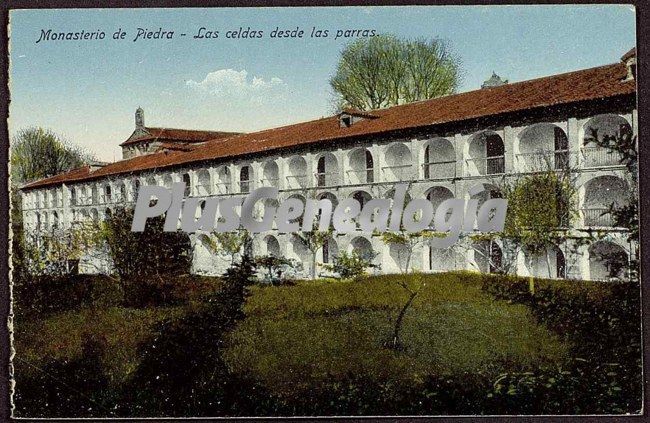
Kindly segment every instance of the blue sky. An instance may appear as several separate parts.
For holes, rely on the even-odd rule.
[[[303,8],[29,10],[12,11],[10,15],[10,132],[32,125],[47,127],[93,152],[102,160],[112,161],[121,157],[118,144],[129,136],[133,129],[133,113],[138,106],[144,107],[146,125],[200,129],[250,131],[321,117],[331,113],[331,93],[328,81],[335,69],[339,52],[352,39],[269,39],[224,39],[225,31],[249,27],[263,30],[304,28],[308,35],[314,26],[320,29],[370,29],[403,37],[439,37],[447,40],[463,62],[464,76],[460,91],[474,90],[495,71],[512,82],[615,62],[635,44],[635,14],[632,6],[616,5],[562,6],[462,6]],[[98,41],[55,41],[36,43],[42,29],[51,29],[55,32],[104,30],[106,39]],[[138,28],[174,31],[174,40],[132,41]],[[219,39],[192,39],[200,27],[221,31]],[[127,32],[125,41],[114,41],[111,36],[119,28]]]

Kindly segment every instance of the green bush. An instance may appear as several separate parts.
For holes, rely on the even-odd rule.
[[[365,275],[367,269],[372,268],[376,268],[380,267],[372,263],[373,256],[366,257],[356,252],[349,254],[347,252],[343,251],[336,256],[332,265],[327,265],[326,268],[331,271],[339,275],[343,279],[353,279]]]

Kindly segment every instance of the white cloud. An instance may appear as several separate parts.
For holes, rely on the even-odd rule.
[[[207,74],[205,78],[199,82],[192,80],[187,81],[186,85],[193,89],[223,98],[232,99],[259,101],[270,96],[274,96],[282,94],[286,88],[286,84],[280,78],[274,77],[267,80],[260,77],[254,76],[250,79],[247,70],[237,71],[233,69],[220,69]]]

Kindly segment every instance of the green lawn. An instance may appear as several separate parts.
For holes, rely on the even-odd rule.
[[[418,382],[428,375],[470,374],[483,373],[491,378],[504,371],[533,370],[545,363],[561,363],[567,356],[569,346],[535,322],[525,306],[496,301],[481,291],[477,275],[462,273],[425,276],[428,283],[406,315],[403,330],[404,351],[397,352],[381,347],[391,332],[394,321],[408,294],[394,282],[398,275],[373,277],[358,281],[303,281],[294,286],[267,287],[255,286],[245,308],[247,317],[227,339],[226,362],[235,370],[250,375],[278,394],[295,394],[326,381],[337,380],[349,374],[367,376],[373,379]],[[193,306],[189,305],[136,309],[123,307],[87,308],[63,312],[40,319],[15,322],[16,375],[27,376],[50,359],[71,360],[81,356],[84,341],[91,338],[105,344],[102,363],[106,373],[115,385],[125,381],[139,364],[138,348],[152,338],[157,323],[166,319],[174,319],[191,312]]]
[[[271,390],[280,394],[296,394],[323,381],[341,378],[348,374],[369,376],[373,379],[420,382],[426,375],[469,374],[483,373],[491,377],[505,371],[534,370],[544,363],[561,363],[567,356],[569,346],[534,321],[527,307],[494,300],[481,291],[476,275],[462,273],[426,276],[427,284],[405,317],[402,339],[407,349],[398,353],[381,347],[390,334],[394,320],[408,295],[395,281],[398,275],[381,276],[358,281],[304,281],[295,286],[271,287],[255,287],[246,307],[247,317],[229,337],[226,359],[231,367],[259,379]]]

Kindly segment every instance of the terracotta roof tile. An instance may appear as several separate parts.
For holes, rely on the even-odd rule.
[[[159,140],[190,142],[204,142],[211,139],[215,139],[224,138],[240,134],[237,132],[211,131],[168,128],[162,128],[146,127],[145,129],[148,133],[146,135],[125,141],[119,145],[121,146],[128,145],[144,141]]]
[[[388,132],[455,122],[543,107],[635,94],[636,90],[635,81],[623,81],[626,75],[626,69],[623,63],[609,65],[490,88],[482,89],[409,104],[371,111],[372,115],[379,118],[362,120],[349,127],[341,127],[336,116],[245,134],[211,140],[187,152],[175,151],[156,153],[112,163],[85,176],[81,174],[61,175],[31,183],[24,188],[30,188],[125,173],[215,159],[226,158],[270,151],[285,147],[318,144],[325,146],[350,137],[375,135]]]

